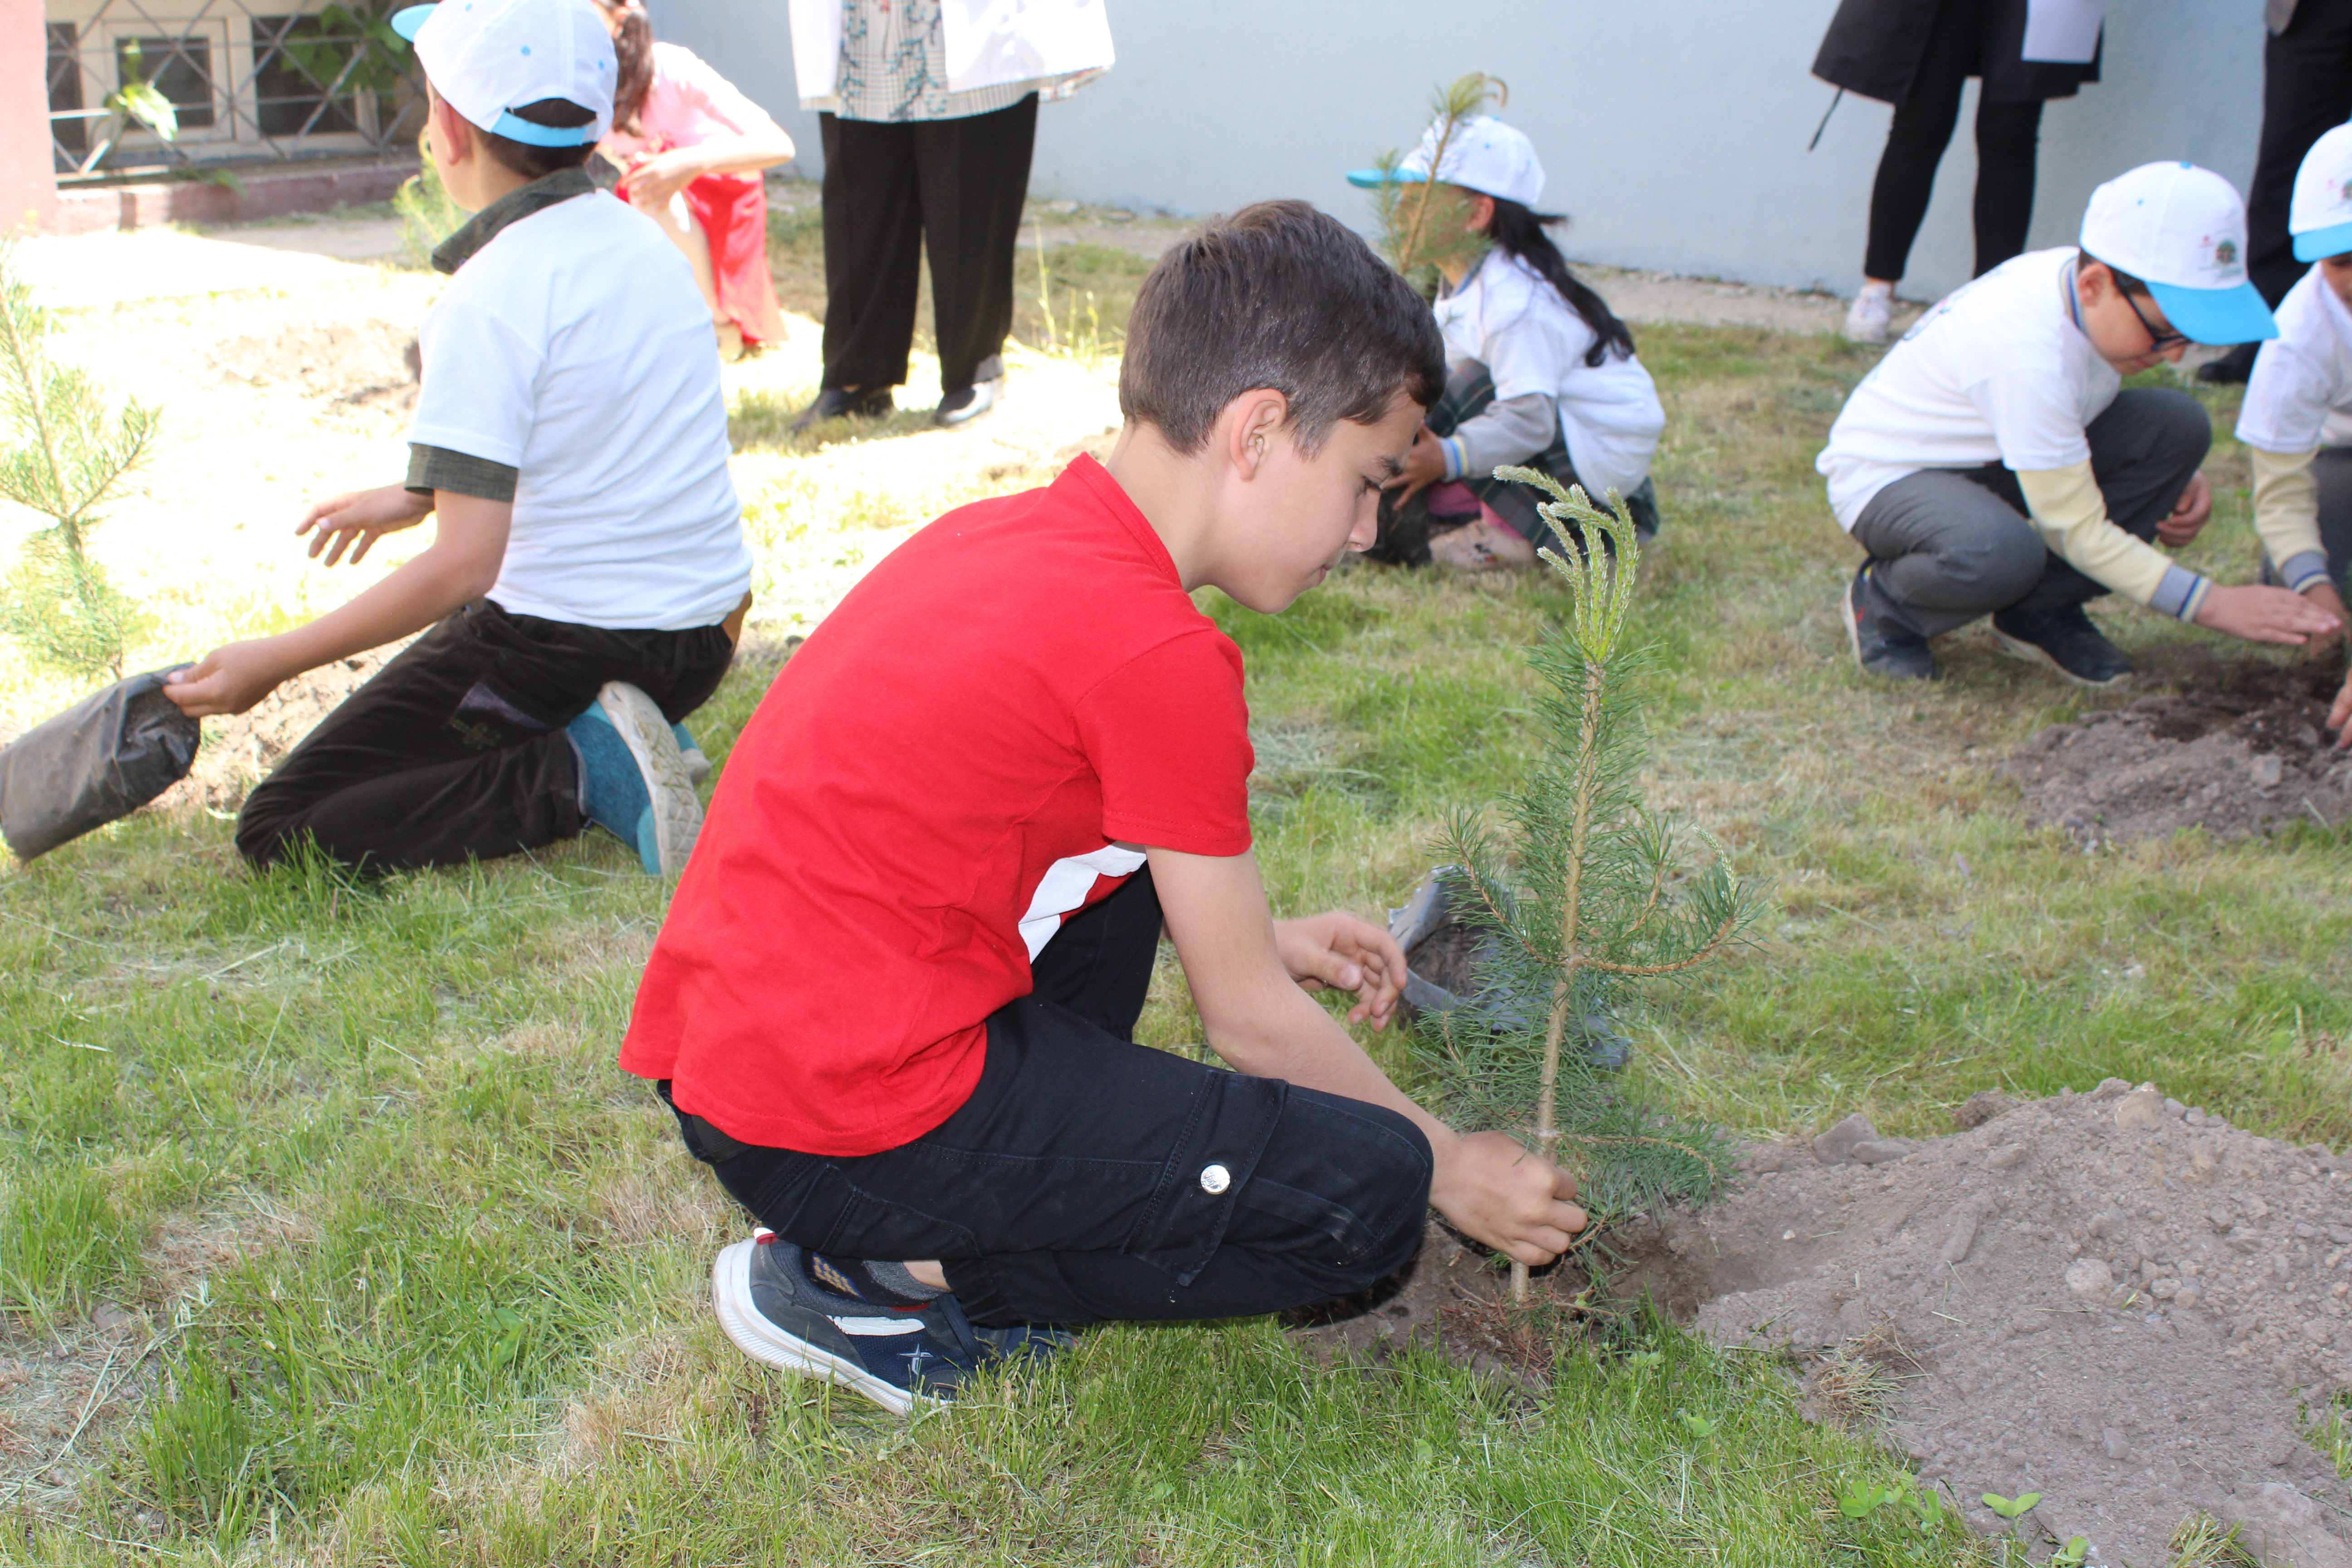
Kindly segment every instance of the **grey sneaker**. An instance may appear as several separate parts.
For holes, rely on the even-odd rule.
[[[714,1265],[711,1297],[723,1331],[744,1353],[762,1363],[850,1387],[898,1415],[950,1402],[963,1379],[983,1365],[1001,1361],[1034,1362],[1071,1342],[1066,1332],[1036,1328],[974,1329],[951,1294],[912,1310],[884,1307],[824,1289],[808,1279],[801,1249],[762,1226],[750,1238],[724,1248]]]

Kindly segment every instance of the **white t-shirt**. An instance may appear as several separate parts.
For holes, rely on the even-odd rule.
[[[1610,489],[1628,494],[1645,479],[1664,424],[1664,410],[1648,371],[1632,355],[1608,354],[1598,367],[1583,363],[1598,336],[1540,275],[1506,252],[1491,249],[1454,292],[1441,297],[1433,305],[1450,360],[1475,360],[1487,367],[1497,402],[1534,392],[1557,398],[1563,435],[1579,479],[1596,499]]]
[[[2074,319],[2069,286],[2076,248],[2064,247],[2021,255],[1946,297],[1915,324],[1855,389],[1834,424],[1815,467],[1827,479],[1829,500],[1842,526],[1850,531],[1868,502],[1887,484],[1925,468],[1974,468],[1996,461],[2019,473],[2059,469],[2090,460],[2087,426],[2111,405],[2120,389],[2120,375],[2100,356]]]
[[[570,198],[510,223],[457,269],[419,333],[424,378],[409,439],[518,468],[512,524],[499,575],[488,596],[508,612],[603,628],[681,630],[717,625],[734,610],[749,586],[751,563],[729,470],[728,425],[709,314],[685,258],[647,216],[601,191]]]
[[[2263,345],[2249,383],[2236,430],[2238,440],[2266,451],[2287,454],[2308,452],[2321,447],[2352,446],[2352,315],[2315,266],[2291,289],[2275,313],[2280,336]]]

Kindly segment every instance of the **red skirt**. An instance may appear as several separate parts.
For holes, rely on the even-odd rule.
[[[712,174],[697,178],[682,192],[689,211],[705,234],[710,254],[719,312],[735,321],[747,342],[782,341],[785,332],[766,257],[767,211],[762,175],[755,172]],[[629,195],[625,180],[616,193],[625,201]]]

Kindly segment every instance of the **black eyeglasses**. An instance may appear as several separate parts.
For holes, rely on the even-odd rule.
[[[2177,346],[2185,346],[2191,342],[2189,338],[2176,331],[2160,331],[2151,324],[2137,304],[2131,293],[2118,287],[2117,290],[2138,322],[2152,339],[2149,353],[2160,354]]]

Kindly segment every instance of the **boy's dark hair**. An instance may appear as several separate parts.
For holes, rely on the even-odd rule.
[[[1566,222],[1566,215],[1537,213],[1523,204],[1504,197],[1491,197],[1495,211],[1486,233],[1497,247],[1524,263],[1548,281],[1594,334],[1595,341],[1583,358],[1587,367],[1599,367],[1613,353],[1630,359],[1635,353],[1633,333],[1591,288],[1574,275],[1546,229]]]
[[[2095,257],[2084,250],[2081,254],[2084,260],[2094,262],[2106,268],[2111,275],[2118,289],[2124,294],[2141,299],[2152,298],[2152,290],[2146,281]]]
[[[1383,417],[1400,391],[1425,409],[1446,384],[1443,340],[1427,303],[1355,233],[1301,200],[1263,202],[1212,222],[1162,256],[1141,286],[1130,317],[1119,383],[1122,417],[1151,424],[1181,453],[1201,450],[1221,412],[1234,398],[1259,388],[1278,390],[1289,400],[1288,433],[1300,452],[1312,457],[1340,419],[1369,425]]]
[[[490,156],[509,171],[533,181],[562,171],[583,166],[594,153],[594,143],[561,147],[541,147],[515,141],[483,129],[482,135]],[[573,129],[591,125],[596,118],[594,111],[564,99],[546,99],[511,110],[518,118],[535,124],[562,129]]]
[[[532,181],[562,171],[583,166],[595,151],[593,142],[570,147],[538,147],[500,136],[482,127],[475,127],[490,156],[508,171]],[[553,129],[575,129],[592,124],[596,117],[594,111],[564,99],[545,99],[512,110],[520,119]]]

